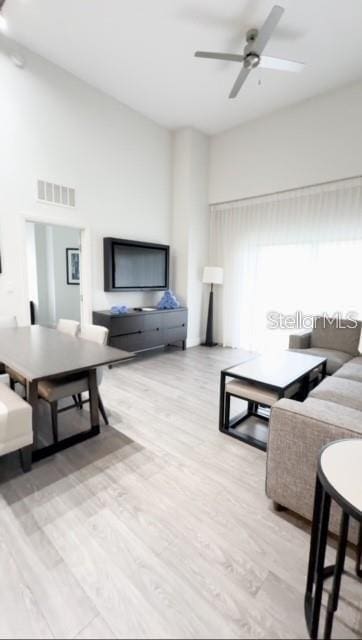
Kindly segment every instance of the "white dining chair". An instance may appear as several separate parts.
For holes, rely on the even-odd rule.
[[[70,335],[74,337],[78,334],[80,326],[80,323],[76,321],[68,319],[64,319],[62,318],[60,319],[59,319],[56,326],[57,330],[63,333]]]
[[[108,341],[109,330],[103,326],[88,324],[82,326],[80,333],[80,338],[92,341],[102,345],[106,345]],[[97,377],[98,395],[99,409],[106,425],[109,424],[107,416],[100,393],[99,388],[103,378],[103,367],[97,367]],[[79,402],[82,407],[82,397],[80,393]]]
[[[17,320],[16,316],[8,315],[10,316],[0,316],[0,329],[5,328],[16,328],[18,323],[17,324]],[[4,375],[6,373],[5,364],[0,362],[0,375]]]
[[[23,472],[31,471],[32,455],[33,434],[32,423],[32,410],[31,406],[5,384],[0,383],[0,456],[19,450]]]
[[[101,325],[86,324],[81,327],[80,333],[80,337],[103,345],[107,345],[109,330]]]
[[[51,412],[52,426],[54,442],[58,442],[58,402],[63,399],[72,397],[74,401],[74,405],[60,409],[62,411],[76,407],[81,409],[84,402],[89,402],[89,399],[83,400],[81,394],[88,391],[88,377],[83,374],[76,374],[76,375],[60,379],[43,380],[38,383],[38,396],[50,404]],[[102,344],[106,344],[108,337],[108,329],[100,326],[92,325],[84,325],[79,335],[79,339],[83,339]],[[105,424],[109,424],[100,394],[98,393],[98,400],[99,408]],[[97,368],[97,383],[100,384],[102,377],[102,368]]]

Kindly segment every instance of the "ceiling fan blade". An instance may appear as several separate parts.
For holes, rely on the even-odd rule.
[[[280,20],[284,12],[284,8],[276,4],[272,9],[264,24],[259,31],[256,39],[252,45],[252,50],[260,56]]]
[[[248,76],[250,72],[250,68],[248,68],[242,67],[241,71],[237,77],[235,82],[229,95],[230,100],[231,99],[235,98],[238,94],[243,84]]]
[[[269,69],[279,70],[293,72],[299,72],[303,70],[305,66],[304,63],[283,59],[267,56],[261,56],[260,60],[259,67]]]
[[[197,57],[203,58],[223,60],[230,61],[239,62],[239,63],[243,61],[244,57],[243,55],[223,53],[210,52],[202,51],[196,51],[194,55]]]

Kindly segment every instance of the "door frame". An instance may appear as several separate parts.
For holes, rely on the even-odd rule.
[[[76,229],[80,231],[81,246],[81,267],[80,290],[80,316],[82,325],[92,323],[92,271],[91,248],[91,233],[89,225],[85,224],[83,219],[79,216],[75,216],[72,220],[65,219],[64,214],[57,213],[52,210],[51,212],[46,211],[42,212],[33,212],[23,213],[21,217],[21,242],[23,249],[22,255],[23,261],[23,279],[26,296],[24,303],[24,312],[30,324],[29,291],[27,272],[26,243],[26,223],[35,223],[72,228]]]

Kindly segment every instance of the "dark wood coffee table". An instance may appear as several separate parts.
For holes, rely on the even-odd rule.
[[[289,351],[283,351],[276,354],[258,355],[251,359],[238,365],[222,370],[220,381],[220,401],[219,430],[224,433],[265,451],[267,447],[269,410],[278,399],[285,397],[297,397],[302,400],[306,397],[310,389],[312,373],[316,372],[315,381],[326,376],[327,359],[311,355],[306,355]],[[230,402],[232,396],[247,402],[247,410],[230,420]],[[252,424],[248,419],[253,417],[258,419],[258,424]],[[240,428],[241,423],[245,424]]]

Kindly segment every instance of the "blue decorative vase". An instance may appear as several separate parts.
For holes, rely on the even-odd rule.
[[[157,305],[158,310],[167,310],[179,308],[181,305],[172,291],[172,290],[168,289],[164,294],[161,299]]]

